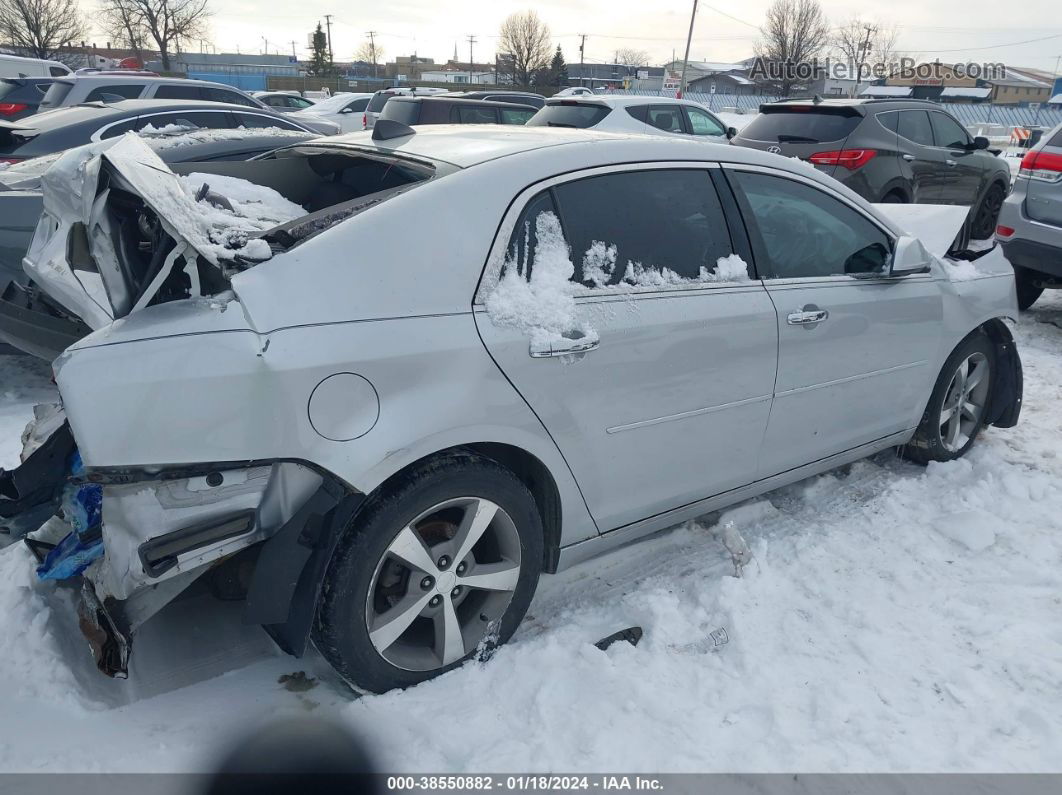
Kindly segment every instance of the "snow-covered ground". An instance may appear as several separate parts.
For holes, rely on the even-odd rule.
[[[299,661],[277,653],[260,630],[241,626],[235,606],[197,597],[173,605],[146,626],[136,641],[132,679],[122,683],[96,675],[71,613],[72,593],[34,581],[29,553],[19,544],[0,553],[0,770],[145,771],[201,769],[210,764],[220,741],[265,720],[310,714],[341,719],[363,734],[397,770],[908,771],[1062,771],[1062,417],[1062,300],[1049,292],[1021,319],[1017,332],[1025,365],[1026,398],[1021,425],[1011,430],[990,429],[966,459],[922,469],[887,453],[742,505],[725,516],[746,539],[753,555],[739,579],[713,516],[660,534],[558,576],[545,577],[523,628],[488,664],[475,663],[405,692],[353,698],[315,655]],[[0,466],[17,463],[18,435],[33,403],[52,395],[47,369],[21,357],[0,357]],[[592,642],[630,624],[645,628],[643,642],[599,651]],[[299,670],[313,679],[308,689],[277,680]],[[715,648],[707,637],[724,627],[730,643]]]

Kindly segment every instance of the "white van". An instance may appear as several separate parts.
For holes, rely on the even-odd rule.
[[[16,56],[0,53],[0,78],[49,77],[58,77],[71,74],[71,70],[61,63],[54,61]]]

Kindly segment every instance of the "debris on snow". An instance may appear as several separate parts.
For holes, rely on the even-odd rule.
[[[744,567],[752,560],[752,553],[745,540],[738,530],[735,521],[728,521],[723,525],[721,536],[722,543],[729,553],[735,569],[734,576],[741,578]]]
[[[595,643],[595,647],[601,650],[605,650],[616,643],[624,641],[633,646],[637,646],[643,636],[643,629],[637,625],[620,630],[605,637]]]

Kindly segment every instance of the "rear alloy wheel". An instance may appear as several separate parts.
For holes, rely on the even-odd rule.
[[[994,357],[994,348],[990,340],[981,332],[966,339],[949,357],[938,379],[920,424],[912,440],[903,450],[907,457],[922,463],[953,460],[964,455],[973,444],[984,424],[991,394]]]
[[[329,566],[314,636],[318,648],[343,677],[366,690],[378,692],[422,682],[506,641],[519,624],[534,592],[542,562],[542,526],[533,497],[514,474],[492,461],[472,454],[456,454],[427,464],[403,477],[400,483],[374,498],[347,533]]]
[[[989,188],[977,209],[972,225],[971,234],[974,239],[982,240],[991,238],[994,233],[997,221],[1005,196],[1004,188],[996,182]]]

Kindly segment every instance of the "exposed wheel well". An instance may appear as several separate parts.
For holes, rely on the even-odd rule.
[[[555,480],[545,465],[536,457],[521,448],[503,443],[480,442],[440,450],[411,463],[382,483],[376,490],[384,489],[394,480],[413,468],[421,465],[428,460],[460,451],[471,451],[494,461],[512,471],[524,484],[532,494],[541,517],[544,533],[542,570],[548,573],[555,573],[558,567],[560,546],[562,514],[561,502]]]
[[[970,334],[981,332],[985,333],[995,346],[996,366],[999,377],[994,379],[986,424],[991,424],[1000,427],[1012,427],[1016,424],[1022,401],[1023,381],[1021,362],[1011,331],[1001,318],[991,318]]]
[[[896,197],[900,200],[899,203],[910,203],[910,198],[906,190],[901,185],[894,185],[889,187],[888,187],[882,195],[881,202],[887,203],[889,197]]]

